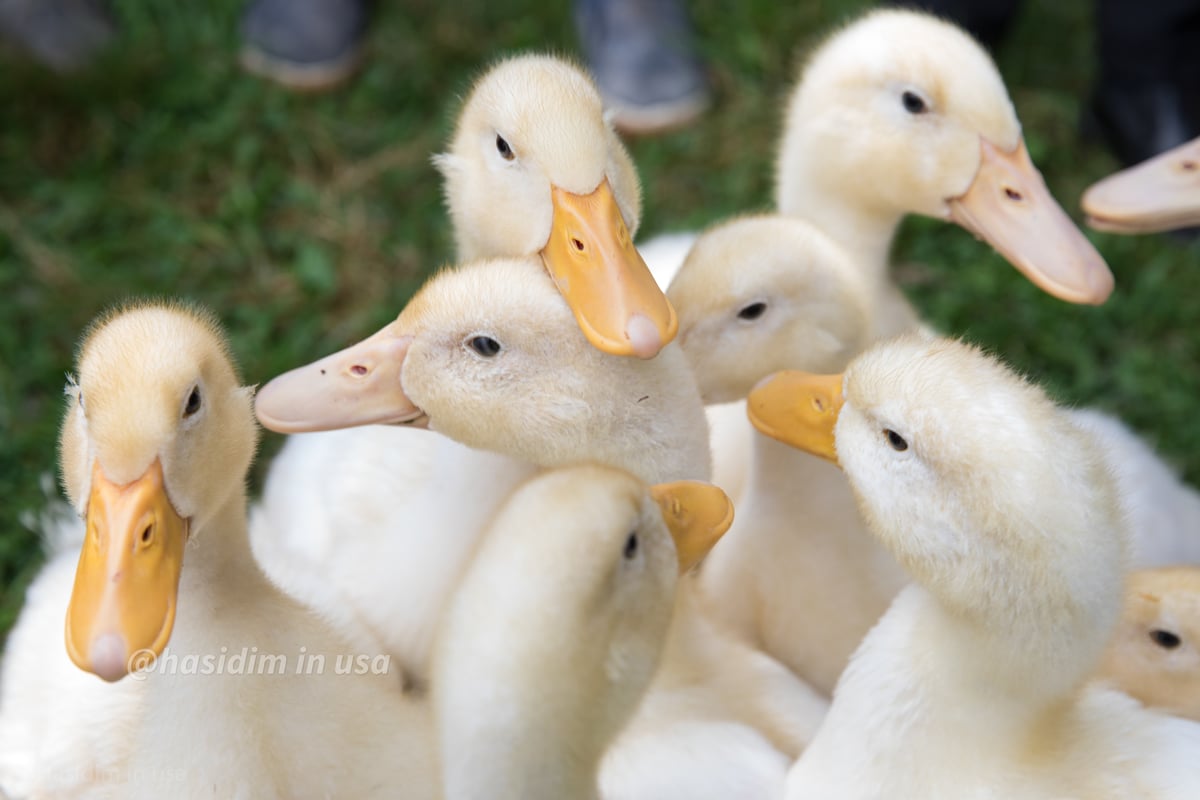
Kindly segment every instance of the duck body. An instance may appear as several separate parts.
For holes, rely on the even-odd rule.
[[[360,651],[386,653],[407,684],[419,687],[428,681],[429,659],[441,613],[490,519],[508,494],[536,469],[531,464],[499,454],[473,449],[433,432],[375,425],[335,431],[291,435],[268,475],[262,498],[251,513],[251,529],[256,558],[273,582],[303,601]]]
[[[1132,531],[1130,565],[1134,569],[1148,569],[1178,564],[1200,564],[1200,492],[1183,481],[1150,446],[1118,419],[1106,413],[1092,409],[1077,409],[1069,412],[1074,422],[1101,441],[1109,466],[1117,476],[1124,510]]]
[[[62,624],[66,614],[78,560],[78,545],[52,555],[28,588],[20,616],[8,636],[0,681],[0,794],[12,798],[116,798],[117,781],[132,756],[132,732],[142,706],[141,684],[131,681],[110,685],[76,667],[68,657],[62,641]]]

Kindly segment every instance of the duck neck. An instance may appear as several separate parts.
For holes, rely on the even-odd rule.
[[[815,225],[845,248],[876,292],[882,292],[884,286],[888,285],[889,255],[893,240],[904,214],[893,209],[874,207],[848,195],[844,188],[817,183],[819,176],[805,174],[792,179],[789,186],[781,187],[778,203],[780,213],[803,218]]]
[[[839,510],[845,507],[841,500],[853,504],[853,497],[844,475],[836,465],[752,430],[752,456],[747,478],[745,504],[772,510],[781,507],[790,509],[814,497],[822,497],[822,506],[835,507]],[[810,516],[819,509],[806,508],[803,513]],[[815,525],[806,525],[802,528],[807,531],[821,528]]]
[[[196,624],[206,626],[211,622],[211,606],[214,597],[228,598],[246,591],[270,591],[272,587],[254,559],[250,546],[246,516],[246,491],[240,485],[230,497],[203,525],[192,531],[185,552],[179,591],[179,623],[171,643],[179,645],[180,633],[185,640],[192,625],[191,618],[196,615]]]
[[[995,754],[1030,741],[1040,729],[1052,728],[1052,721],[1065,706],[1062,691],[1047,684],[1058,680],[1052,666],[1033,664],[1027,654],[1008,652],[1001,640],[990,641],[970,624],[950,613],[920,585],[910,585],[900,593],[878,625],[867,635],[839,681],[833,705],[819,738],[831,740],[814,745],[813,756],[838,758],[847,737],[855,737],[856,763],[867,763],[884,774],[922,772],[922,766],[914,762],[925,753],[933,760],[958,752],[967,760],[980,753]],[[912,750],[913,736],[928,738],[936,747]]]

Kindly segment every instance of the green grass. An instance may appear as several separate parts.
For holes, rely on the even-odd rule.
[[[92,316],[123,298],[150,294],[188,297],[216,308],[230,331],[248,381],[259,382],[372,331],[394,316],[425,275],[451,257],[451,240],[430,156],[446,138],[458,98],[479,69],[502,53],[517,50],[576,51],[568,3],[415,1],[379,4],[367,67],[346,90],[320,97],[295,96],[241,74],[236,67],[238,2],[180,4],[172,0],[126,0],[116,5],[123,31],[115,49],[89,73],[67,81],[24,64],[11,51],[0,54],[0,632],[8,628],[40,560],[36,537],[20,520],[44,503],[43,476],[53,472],[62,387],[77,338]],[[1193,481],[1200,481],[1200,325],[1200,248],[1165,237],[1093,237],[1117,275],[1118,293],[1101,309],[1071,307],[1039,293],[989,249],[958,229],[928,220],[911,220],[902,232],[895,257],[907,288],[931,323],[993,348],[1065,401],[1112,409],[1143,433]],[[768,208],[780,106],[800,60],[824,31],[868,2],[691,2],[717,94],[717,108],[691,130],[631,144],[647,191],[643,234],[698,226],[738,211]],[[1079,140],[1076,122],[1092,71],[1089,0],[1030,5],[998,58],[1027,131],[1030,149],[1054,193],[1073,214],[1082,188],[1116,166],[1103,149]],[[264,451],[274,452],[280,437],[270,436]]]

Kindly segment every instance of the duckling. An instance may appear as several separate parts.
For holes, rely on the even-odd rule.
[[[905,10],[878,10],[832,35],[811,57],[789,101],[776,172],[776,206],[780,213],[805,217],[847,248],[876,291],[880,336],[912,328],[917,317],[887,274],[889,249],[902,216],[915,213],[955,222],[990,244],[1040,288],[1067,302],[1100,304],[1112,293],[1113,279],[1107,265],[1050,194],[1026,150],[1019,123],[999,73],[986,52],[962,30],[930,15]]]
[[[706,478],[709,470],[705,419],[698,389],[683,354],[674,343],[650,361],[614,357],[595,350],[580,333],[536,258],[477,261],[437,275],[415,296],[396,321],[359,344],[272,380],[257,394],[256,413],[266,427],[283,433],[373,422],[426,427],[468,446],[500,452],[529,469],[593,462],[621,468],[648,482]],[[662,797],[653,781],[667,776],[685,797],[764,796],[781,791],[786,767],[824,714],[824,701],[776,661],[719,631],[699,610],[692,580],[680,587],[663,667],[637,717],[609,754],[602,775],[606,797]],[[439,621],[469,556],[478,546],[480,531],[446,530],[438,520],[401,518],[388,538],[342,537],[335,562],[349,566],[332,576],[340,596],[355,597],[354,610],[398,647],[413,640],[412,632]],[[729,745],[729,758],[713,761],[684,739],[701,718],[711,746]],[[456,542],[453,569],[429,556],[429,540],[446,536]],[[470,481],[486,483],[494,476],[463,474],[455,485],[459,496],[476,500]],[[416,590],[396,577],[399,563],[424,578]]]
[[[415,687],[428,682],[431,648],[441,615],[487,524],[505,498],[539,468],[593,461],[626,468],[647,482],[708,478],[709,456],[699,395],[683,354],[674,344],[650,361],[607,356],[571,329],[572,316],[535,258],[481,260],[435,277],[414,297],[396,321],[365,342],[272,381],[258,396],[256,411],[266,428],[288,434],[362,424],[358,439],[326,440],[332,447],[308,448],[331,459],[318,471],[311,462],[287,461],[269,473],[265,502],[312,492],[332,502],[327,507],[273,505],[270,520],[255,518],[256,536],[300,556],[282,583],[364,648],[377,647],[393,656]],[[301,526],[303,549],[288,547],[283,519]],[[274,575],[291,566],[284,558],[268,557]]]
[[[1095,439],[1036,388],[969,345],[912,334],[876,346],[851,362],[843,376],[779,373],[755,389],[747,402],[756,427],[777,439],[833,460],[844,470],[871,530],[913,578],[862,644],[839,681],[830,711],[820,731],[789,774],[787,797],[1048,798],[1179,798],[1200,796],[1200,725],[1148,711],[1121,692],[1085,683],[1101,657],[1119,613],[1127,530],[1114,480]]]
[[[1106,301],[1114,285],[1107,265],[1050,194],[1026,150],[1019,123],[999,73],[984,49],[959,28],[919,11],[875,10],[831,35],[810,57],[788,102],[775,171],[775,210],[811,221],[846,249],[873,289],[877,338],[916,328],[919,317],[888,274],[890,245],[903,216],[915,213],[954,222],[990,244],[1040,288],[1067,302],[1098,304]],[[648,262],[657,279],[670,281],[680,248],[656,245]]]
[[[1133,572],[1128,579],[1122,616],[1098,674],[1148,706],[1200,721],[1200,569],[1192,565]]]
[[[648,487],[628,473],[608,467],[589,465],[546,471],[520,487],[499,511],[451,602],[438,642],[433,695],[440,736],[445,796],[451,800],[471,798],[596,798],[601,756],[634,713],[657,668],[671,618],[677,575],[688,570],[722,534],[732,519],[732,507],[721,491],[707,484],[685,481]]]
[[[895,561],[865,528],[844,475],[831,464],[754,432],[742,413],[752,451],[737,518],[728,535],[705,562],[700,578],[709,613],[744,639],[778,659],[819,692],[829,695],[851,654],[908,579]],[[708,229],[697,241],[667,292],[681,319],[679,341],[695,372],[706,404],[744,400],[756,383],[782,368],[803,368],[818,372],[838,372],[868,344],[871,330],[870,296],[860,273],[837,244],[805,221],[776,214],[743,217]]]
[[[459,260],[539,254],[583,331],[595,346],[612,354],[652,358],[676,333],[678,320],[633,244],[641,214],[640,184],[633,162],[603,114],[602,100],[592,80],[580,68],[555,56],[523,55],[499,62],[477,81],[463,105],[448,151],[433,158],[445,179],[445,198],[454,228]]]
[[[1089,225],[1098,230],[1127,234],[1142,234],[1200,225],[1200,137],[1134,166],[1111,175],[1089,187],[1085,192],[1081,202]]]
[[[359,673],[356,654],[316,619],[270,584],[251,557],[245,522],[245,478],[257,443],[251,388],[240,386],[227,344],[214,318],[203,312],[177,305],[149,304],[126,308],[99,321],[84,340],[61,438],[61,466],[67,495],[88,526],[66,614],[66,651],[79,668],[114,682],[136,670],[141,706],[130,729],[130,758],[116,777],[119,797],[433,796],[430,727],[424,710],[401,697],[382,654],[368,654],[375,666]],[[340,675],[335,658],[355,657],[354,671]]]

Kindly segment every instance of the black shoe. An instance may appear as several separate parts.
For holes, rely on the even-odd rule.
[[[299,91],[322,91],[340,84],[352,75],[362,62],[368,13],[366,0],[254,0],[245,11],[242,23],[243,46],[240,64],[249,72]]]
[[[710,105],[710,94],[704,70],[695,52],[689,20],[679,0],[575,0],[575,17],[582,48],[615,127],[625,132],[647,134],[682,126],[700,115]]]

